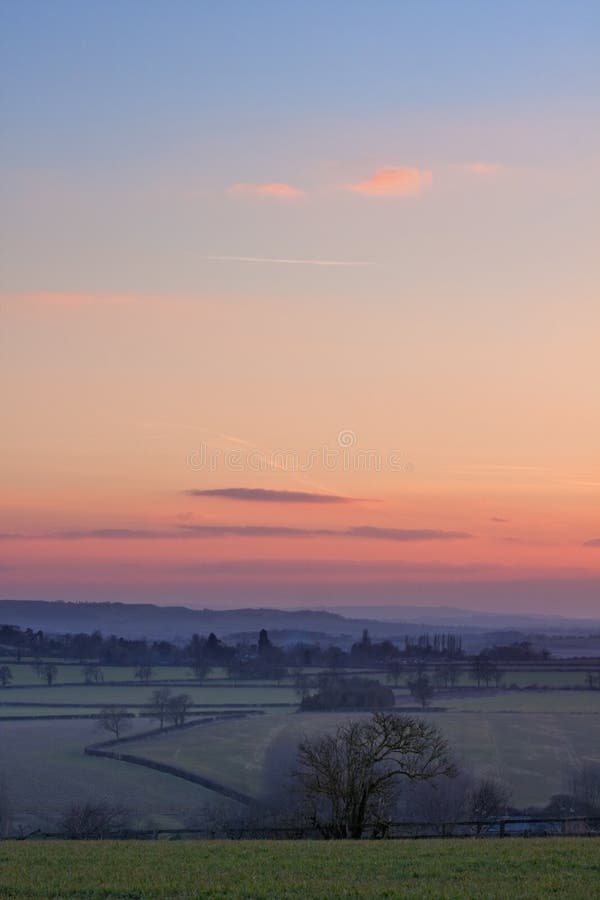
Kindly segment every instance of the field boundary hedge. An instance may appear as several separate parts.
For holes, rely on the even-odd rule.
[[[173,765],[156,761],[136,754],[122,753],[114,749],[126,743],[147,739],[175,731],[179,731],[222,721],[229,721],[234,718],[245,718],[255,715],[262,715],[259,711],[235,713],[229,713],[223,716],[218,716],[190,721],[183,725],[158,728],[121,738],[89,745],[84,748],[84,753],[88,755],[112,759],[138,765],[168,774],[196,784],[221,795],[245,805],[250,805],[255,802],[254,798],[229,786],[210,778]]]

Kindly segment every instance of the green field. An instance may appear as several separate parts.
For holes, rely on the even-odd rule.
[[[11,684],[18,685],[45,685],[44,679],[39,676],[31,663],[16,663],[6,658],[0,664],[7,665],[11,670],[13,678]],[[84,682],[83,666],[79,665],[57,663],[56,683],[60,684]],[[168,667],[156,667],[153,671],[153,680],[194,680],[189,667],[182,667],[170,666]],[[135,680],[135,668],[122,666],[102,666],[103,679],[108,682]]]
[[[520,687],[532,686],[549,687],[585,687],[586,671],[576,671],[511,669],[509,665],[502,667],[504,673],[502,682],[503,686],[516,685]],[[17,663],[11,658],[0,658],[0,665],[8,665],[12,673],[14,685],[45,685],[44,681],[35,671],[31,661]],[[150,683],[171,680],[192,683],[196,680],[188,666],[154,666]],[[83,666],[76,664],[63,664],[57,661],[56,684],[76,684],[84,681]],[[135,666],[101,666],[104,679],[106,683],[129,681],[135,681]],[[234,686],[234,682],[227,678],[225,670],[221,668],[214,668],[205,680],[212,684],[222,684]],[[462,688],[475,686],[466,669],[462,674],[457,686]],[[384,682],[388,679],[385,671],[368,670],[368,677],[378,678]],[[398,687],[406,687],[406,682],[413,675],[403,673],[398,680]],[[348,668],[344,674],[364,674],[364,670]],[[315,668],[305,670],[306,674],[315,675],[324,670]],[[293,679],[291,674],[281,682],[291,687]],[[257,684],[268,687],[272,685],[264,681]],[[242,681],[237,683],[243,687],[246,682]],[[433,669],[429,669],[429,674],[433,675]]]
[[[553,794],[566,790],[571,769],[579,761],[600,761],[600,716],[541,712],[500,714],[493,711],[476,713],[466,712],[424,713],[437,724],[449,741],[462,765],[477,775],[490,775],[500,778],[512,787],[515,805],[545,804]],[[348,716],[342,713],[303,713],[290,715],[270,714],[254,719],[216,723],[204,729],[173,732],[131,745],[132,751],[153,759],[190,769],[246,792],[257,794],[261,791],[265,754],[271,742],[282,736],[294,741],[304,734],[314,734],[324,730],[331,730]]]
[[[586,688],[586,672],[580,671],[543,670],[539,671],[522,669],[512,670],[508,667],[501,666],[503,674],[501,686],[506,687],[515,685],[521,688],[525,687],[558,688],[565,687]],[[467,670],[463,670],[457,684],[458,689],[475,687],[476,683],[470,676]],[[414,677],[414,673],[399,677],[398,686],[405,687],[408,680]],[[383,681],[389,681],[383,672],[376,676]],[[430,676],[434,675],[433,670],[427,670]]]
[[[1,721],[2,716],[68,715],[95,712],[103,703],[124,703],[136,712],[151,699],[153,685],[109,685],[39,687],[0,691],[0,776],[8,782],[18,825],[48,828],[66,802],[99,797],[122,802],[132,810],[134,823],[181,826],[203,806],[223,802],[218,795],[164,774],[111,760],[84,757],[84,745],[110,737],[91,721]],[[600,691],[485,691],[463,694],[439,695],[434,702],[447,710],[425,712],[443,731],[464,767],[475,774],[499,776],[513,788],[512,802],[519,806],[546,803],[552,794],[567,790],[570,773],[579,762],[600,762]],[[264,716],[215,723],[203,727],[165,734],[127,745],[133,753],[194,771],[245,792],[258,794],[262,787],[265,756],[272,742],[282,735],[295,743],[302,732],[313,733],[334,727],[346,714],[295,713],[297,698],[290,687],[252,685],[241,687],[215,684],[185,686],[196,703],[207,704],[204,711],[214,713],[227,704],[291,703],[289,707],[267,709]],[[139,732],[155,724],[137,716],[131,724]],[[396,692],[399,706],[411,703],[405,692]],[[80,707],[68,707],[67,703],[84,704]],[[18,706],[1,705],[9,701]]]
[[[35,670],[32,659],[26,662],[15,663],[14,658],[0,658],[0,665],[6,665],[10,668],[13,679],[11,684],[18,685],[45,685],[45,680],[39,676]],[[150,684],[155,681],[174,680],[188,682],[193,682],[197,680],[188,666],[157,666],[153,668]],[[85,682],[83,671],[85,666],[78,664],[64,664],[59,661],[46,659],[45,662],[52,661],[57,665],[56,684],[71,684]],[[136,667],[124,666],[107,666],[101,666],[104,681],[108,683],[114,682],[135,681],[135,675]],[[226,680],[226,671],[221,668],[216,668],[210,671],[205,680],[213,682]]]
[[[477,711],[518,711],[522,712],[539,711],[584,713],[589,714],[600,713],[600,691],[580,690],[553,690],[523,691],[472,689],[467,693],[439,691],[432,703],[454,710]],[[6,703],[26,704],[33,703],[38,704],[51,703],[62,707],[68,704],[80,704],[92,711],[100,706],[113,703],[128,704],[134,708],[149,703],[155,686],[151,684],[118,684],[82,685],[59,683],[50,687],[39,684],[24,688],[0,690],[0,716],[12,714]],[[250,706],[262,704],[298,704],[298,696],[291,686],[250,682],[237,685],[230,681],[218,680],[199,685],[190,681],[171,685],[173,692],[185,692],[191,696],[194,704],[213,706]],[[401,688],[395,691],[398,706],[415,705],[407,691]]]
[[[146,685],[55,685],[51,687],[43,686],[20,689],[0,690],[0,703],[9,701],[19,703],[44,703],[49,702],[61,704],[74,703],[92,706],[115,703],[137,705],[149,703],[154,688],[151,683]],[[217,705],[224,704],[251,705],[259,703],[269,703],[296,704],[299,699],[291,687],[263,686],[251,685],[237,688],[231,684],[223,686],[207,685],[198,686],[191,683],[170,686],[174,693],[184,692],[192,697],[193,703]]]
[[[5,900],[45,900],[71,897],[80,900],[191,900],[195,898],[263,900],[336,900],[340,898],[506,898],[529,898],[568,897],[576,900],[598,896],[600,869],[597,840],[548,838],[479,841],[293,842],[109,842],[5,842],[0,847],[0,896]]]
[[[43,705],[29,706],[25,705],[21,706],[7,706],[0,704],[0,722],[4,719],[15,717],[24,718],[33,718],[63,715],[76,716],[95,714],[99,712],[99,707],[92,706],[83,708],[64,707],[59,705],[50,707]]]
[[[567,690],[541,691],[500,691],[493,693],[482,691],[480,695],[476,693],[462,697],[458,695],[446,697],[442,694],[434,698],[433,703],[454,711],[497,713],[508,712],[517,712],[521,713],[540,712],[595,715],[600,714],[600,691],[571,691]]]
[[[217,795],[198,786],[164,774],[117,761],[85,756],[82,749],[85,745],[110,736],[97,730],[92,720],[48,722],[0,722],[0,776],[4,777],[14,815],[15,824],[23,826],[26,831],[39,827],[53,831],[62,810],[70,803],[98,799],[125,806],[132,812],[132,824],[136,827],[181,827],[190,816],[195,816],[207,803],[214,804]],[[134,729],[148,729],[148,720],[133,720]],[[222,797],[218,803],[227,803]]]

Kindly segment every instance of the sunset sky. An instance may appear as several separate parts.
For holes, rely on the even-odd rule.
[[[2,84],[0,334],[1,423],[0,596],[24,599],[123,600],[208,606],[449,603],[481,610],[595,616],[600,613],[600,8],[598,2],[386,2],[254,0],[36,2],[21,0],[0,5],[0,80]]]

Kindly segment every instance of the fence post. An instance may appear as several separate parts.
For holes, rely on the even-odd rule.
[[[505,836],[505,823],[506,822],[502,821],[499,824],[499,837],[502,838]]]

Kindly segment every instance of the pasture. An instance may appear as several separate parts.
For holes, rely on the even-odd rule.
[[[135,733],[154,726],[143,714],[156,684],[107,683],[99,685],[63,684],[0,689],[0,771],[9,786],[18,825],[48,827],[69,801],[100,798],[123,803],[133,811],[133,822],[141,828],[154,823],[164,826],[180,827],[204,805],[222,801],[213,793],[168,775],[111,760],[85,757],[84,745],[111,737],[90,720],[34,721],[2,721],[2,717],[95,714],[103,704],[122,703],[137,715],[131,722]],[[580,762],[600,762],[600,691],[492,691],[471,689],[467,692],[440,693],[433,702],[446,709],[421,712],[403,689],[396,691],[398,705],[430,718],[442,729],[463,765],[476,774],[497,776],[511,785],[514,805],[545,804],[552,794],[567,790],[571,769]],[[247,682],[237,686],[220,678],[200,684],[190,680],[171,685],[173,692],[189,692],[196,706],[191,715],[262,707],[266,714],[255,718],[214,723],[202,728],[169,733],[127,745],[130,752],[192,771],[256,796],[262,789],[265,760],[272,745],[279,739],[291,745],[301,736],[332,728],[348,714],[296,713],[298,698],[290,684],[281,685]]]
[[[520,806],[546,803],[552,795],[567,790],[570,773],[578,761],[600,762],[600,716],[529,710],[525,712],[499,713],[494,710],[474,712],[422,712],[415,709],[415,713],[435,722],[446,737],[462,765],[477,775],[497,777],[506,782],[513,791],[513,803]],[[303,734],[312,735],[334,728],[349,715],[342,713],[300,713],[292,716],[270,713],[255,719],[216,723],[205,729],[173,732],[130,745],[131,751],[155,760],[187,768],[257,796],[262,789],[264,762],[270,745],[278,739],[292,746]]]
[[[306,900],[336,900],[340,898],[473,898],[541,900],[551,896],[584,900],[597,895],[600,867],[597,840],[547,837],[542,839],[351,842],[279,841],[123,842],[7,842],[0,845],[0,896],[5,900],[46,900],[50,897],[75,897],[81,900],[112,900],[125,897],[137,900],[192,900],[197,897],[224,900]]]
[[[434,703],[453,711],[493,713],[554,713],[596,715],[600,715],[600,691],[555,690],[509,691],[502,690],[490,692],[483,689],[480,693],[476,691],[464,696],[457,694],[446,696],[441,693],[434,699]]]
[[[580,669],[573,669],[557,662],[555,667],[550,664],[543,666],[532,664],[530,668],[523,664],[511,667],[510,663],[501,666],[503,672],[502,685],[519,687],[586,688],[586,669],[583,663]],[[32,659],[16,663],[13,657],[0,657],[0,665],[8,665],[12,673],[14,686],[45,686],[45,681],[35,670]],[[153,666],[150,683],[166,681],[178,681],[190,686],[199,683],[188,666]],[[67,663],[53,659],[57,667],[55,685],[80,684],[85,681],[84,670],[86,664]],[[134,666],[103,665],[101,671],[106,684],[128,682],[136,683]],[[213,668],[203,681],[212,686],[244,686],[248,682],[231,680],[223,668]],[[389,679],[385,671],[349,668],[344,672],[348,675],[354,674],[365,675],[385,681]],[[473,687],[474,683],[467,668],[461,668],[458,687]],[[400,673],[394,681],[401,688],[406,688],[407,682],[415,674],[409,671]],[[316,675],[327,670],[317,667],[303,670],[305,674]],[[291,674],[281,680],[281,684],[291,688],[294,681]],[[272,681],[250,682],[256,686],[272,687]],[[433,677],[435,666],[430,666],[426,671]],[[590,662],[590,671],[597,668],[596,663]]]
[[[37,827],[53,831],[61,813],[68,804],[92,799],[122,805],[131,811],[132,824],[136,827],[181,827],[205,805],[214,802],[215,794],[200,787],[165,774],[120,762],[87,756],[82,752],[85,745],[108,738],[107,732],[100,733],[92,720],[73,721],[0,722],[0,768],[14,812],[15,823],[27,831]],[[148,720],[132,720],[133,729],[148,729]],[[220,803],[228,802],[220,798]]]
[[[156,686],[151,683],[145,684],[115,684],[81,685],[57,684],[50,687],[40,685],[26,688],[10,688],[0,689],[0,702],[78,704],[94,707],[111,704],[138,706],[149,703]],[[186,684],[179,683],[169,685],[174,693],[186,693],[191,697],[194,704],[216,706],[231,704],[235,705],[276,704],[296,704],[298,700],[297,695],[289,685],[284,687],[257,685],[249,682],[242,686],[235,686],[230,683],[223,685],[201,684],[190,682]]]

